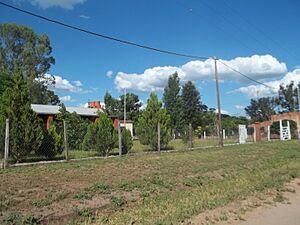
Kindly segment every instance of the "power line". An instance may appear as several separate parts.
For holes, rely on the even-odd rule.
[[[61,25],[61,26],[91,35],[117,42],[149,50],[171,55],[188,58],[195,59],[205,60],[211,58],[209,57],[208,57],[193,55],[175,52],[162,49],[149,46],[129,41],[110,36],[98,33],[81,28],[73,25],[67,24],[57,20],[51,19],[47,17],[19,8],[6,3],[0,1],[0,5],[2,5],[9,8],[26,14],[55,24]]]
[[[52,23],[60,25],[64,27],[88,34],[94,36],[100,37],[106,39],[117,42],[145,49],[162,53],[176,56],[194,59],[198,59],[203,60],[209,59],[212,57],[206,57],[202,56],[192,55],[170,51],[152,47],[150,46],[139,44],[134,42],[128,41],[121,39],[98,33],[91,31],[75,26],[64,23],[57,20],[51,19],[50,18],[39,15],[26,10],[24,10],[6,3],[0,1],[0,5],[7,7],[26,14],[30,15],[34,17],[39,18]],[[267,85],[261,82],[251,78],[250,77],[231,67],[218,59],[219,62],[227,67],[233,71],[241,75],[254,82],[265,86],[266,87],[274,89],[276,88]]]
[[[212,23],[216,28],[217,30],[221,30],[223,32],[232,39],[233,39],[237,42],[238,42],[244,47],[251,52],[253,52],[253,49],[248,45],[243,42],[236,37],[231,34],[221,26],[220,26],[216,23]],[[191,9],[188,5],[184,3],[179,0],[175,0],[176,3],[184,8],[195,16],[197,16],[202,19],[204,18],[206,20],[210,22],[213,22],[207,17],[206,17],[203,15],[194,10],[191,10]]]
[[[260,33],[268,39],[272,41],[275,45],[286,53],[290,56],[294,58],[298,63],[298,57],[296,57],[293,53],[293,52],[290,53],[286,48],[273,38],[265,32],[259,27],[254,24],[247,19],[237,10],[229,4],[226,0],[222,0],[224,4],[225,5],[234,13],[237,15],[249,25],[253,27]]]
[[[243,33],[244,33],[251,38],[257,42],[262,47],[263,47],[269,51],[272,52],[273,50],[267,46],[254,36],[249,32],[246,30],[241,28],[234,23],[229,19],[227,18],[222,14],[214,8],[210,6],[210,5],[203,1],[199,1],[200,3],[204,5],[212,11],[218,16],[228,23],[230,24],[238,30]]]
[[[277,91],[277,88],[273,87],[270,86],[266,84],[252,78],[237,70],[225,63],[218,59],[218,63],[219,62],[228,68],[242,76],[254,82],[264,86],[271,89],[276,89]]]

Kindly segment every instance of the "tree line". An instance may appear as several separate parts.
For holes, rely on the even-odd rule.
[[[125,95],[115,98],[107,91],[104,98],[105,106],[104,112],[99,112],[99,119],[94,123],[81,117],[75,113],[67,112],[65,106],[60,102],[59,98],[49,87],[55,83],[55,79],[47,74],[51,66],[55,64],[55,60],[52,54],[52,48],[47,34],[38,35],[29,27],[5,23],[0,25],[0,124],[4,124],[6,118],[10,118],[10,155],[15,161],[19,161],[29,156],[35,155],[51,158],[62,153],[64,148],[63,135],[63,121],[66,121],[68,133],[68,144],[70,149],[94,150],[103,155],[107,155],[118,145],[117,138],[117,132],[110,117],[115,116],[123,120],[124,99]],[[170,140],[179,137],[186,141],[190,126],[198,137],[205,131],[209,134],[216,134],[216,116],[215,109],[209,108],[202,102],[200,93],[193,82],[188,81],[183,84],[176,72],[169,77],[161,102],[156,93],[150,93],[146,108],[142,109],[142,104],[138,96],[133,93],[126,93],[126,105],[127,119],[134,121],[134,133],[142,144],[149,145],[153,150],[157,150],[157,125],[160,124],[161,142],[162,148],[167,148]],[[32,103],[41,104],[60,105],[60,111],[48,130],[43,126],[43,122],[31,108]],[[225,122],[223,126],[227,129],[232,129],[242,122],[246,124],[247,120],[243,117],[232,117],[228,115],[223,115]],[[130,132],[125,129],[122,132],[122,145],[129,151],[133,144]],[[0,149],[4,150],[4,129],[0,129]]]

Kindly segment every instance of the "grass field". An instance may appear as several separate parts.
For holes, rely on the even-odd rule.
[[[0,224],[85,224],[179,224],[204,211],[228,204],[233,201],[243,199],[256,193],[272,188],[278,188],[285,182],[300,175],[300,141],[288,141],[224,147],[223,149],[215,148],[192,151],[182,151],[169,153],[138,155],[122,157],[46,165],[40,165],[0,170]]]

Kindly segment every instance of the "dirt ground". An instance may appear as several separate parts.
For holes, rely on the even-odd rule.
[[[229,224],[234,225],[300,225],[300,178],[297,178],[283,187],[277,190],[268,191],[264,193],[257,193],[256,195],[244,200],[231,203],[229,205],[205,212],[185,222],[184,224],[195,225],[225,225]]]

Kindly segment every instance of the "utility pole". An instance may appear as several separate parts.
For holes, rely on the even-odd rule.
[[[126,89],[125,87],[124,94],[124,127],[126,130]]]
[[[215,70],[216,89],[217,98],[218,108],[218,130],[219,146],[222,147],[223,147],[223,142],[222,127],[221,116],[222,118],[221,111],[220,95],[219,90],[219,81],[218,76],[217,63],[217,59],[215,56],[214,60]]]

